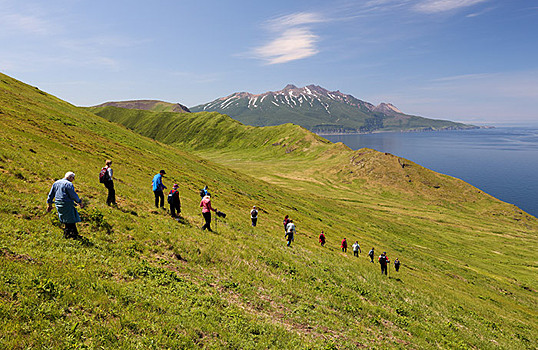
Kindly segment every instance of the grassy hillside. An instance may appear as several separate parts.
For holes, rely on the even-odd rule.
[[[132,100],[130,101],[126,101],[106,102],[95,107],[101,107],[112,106],[121,108],[134,109],[148,110],[158,112],[172,112],[187,113],[191,111],[185,106],[178,103],[172,103],[156,100]]]
[[[182,141],[164,140],[156,127],[152,140],[6,76],[0,74],[0,222],[0,348],[297,348],[301,349],[356,348],[532,348],[537,341],[536,268],[535,257],[538,220],[459,181],[429,171],[404,160],[370,150],[353,152],[341,145],[334,146],[315,136],[289,125],[283,132],[255,128],[238,137],[232,136],[246,127],[214,114],[207,114],[201,139],[194,119],[180,127],[168,126]],[[88,203],[80,229],[86,240],[64,240],[52,214],[45,214],[45,198],[52,182],[70,169],[76,173],[75,188]],[[184,220],[180,224],[152,207],[151,178],[160,168],[167,169],[166,185],[179,182]],[[210,188],[215,206],[228,214],[214,234],[200,231],[199,189],[206,183]],[[96,177],[106,158],[114,161],[119,210],[105,206],[106,191]],[[384,278],[364,254],[371,246],[403,261],[401,272]],[[298,234],[292,248],[286,248],[280,221],[288,213],[297,223]],[[359,240],[364,251],[358,259],[339,250],[339,242],[345,235],[349,242]],[[247,212],[252,205],[260,206],[259,227],[251,228]],[[321,229],[327,232],[328,246],[319,248],[316,237]],[[140,120],[139,127],[148,124],[148,120]]]

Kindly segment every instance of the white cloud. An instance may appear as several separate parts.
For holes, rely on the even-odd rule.
[[[288,15],[277,18],[268,22],[268,27],[270,31],[276,34],[276,38],[273,39],[268,43],[253,50],[254,57],[264,60],[269,64],[275,64],[284,63],[313,56],[319,52],[316,45],[319,40],[319,36],[315,35],[309,25],[326,21],[321,15],[314,13],[301,12],[299,13]]]
[[[318,39],[316,35],[312,34],[308,29],[300,28],[292,28],[287,30],[278,37],[269,43],[254,50],[258,57],[267,60],[269,64],[283,63],[312,56],[319,52],[315,45]]]
[[[484,2],[489,0],[427,0],[421,2],[414,7],[417,11],[425,13],[437,13],[449,11],[471,6],[480,3]]]

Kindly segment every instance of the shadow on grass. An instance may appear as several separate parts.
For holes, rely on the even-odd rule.
[[[73,240],[78,241],[79,241],[82,246],[87,247],[93,247],[96,245],[92,242],[86,237],[80,235],[78,236],[73,238]]]

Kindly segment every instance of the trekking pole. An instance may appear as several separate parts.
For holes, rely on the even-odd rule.
[[[215,215],[215,232],[218,232],[218,215]]]

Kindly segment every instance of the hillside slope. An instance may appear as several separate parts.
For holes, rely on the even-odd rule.
[[[187,107],[178,103],[171,103],[162,101],[154,100],[133,100],[131,101],[120,101],[106,102],[94,107],[101,107],[112,106],[121,108],[147,110],[159,112],[170,112],[189,113],[190,111]]]
[[[212,111],[228,115],[244,124],[256,126],[270,126],[291,123],[297,124],[317,133],[351,133],[381,131],[441,130],[477,128],[475,126],[443,120],[431,119],[405,114],[389,103],[382,103],[376,106],[339,91],[329,91],[319,86],[311,85],[300,88],[290,84],[280,91],[255,94],[240,92],[200,105],[191,108],[191,112]]]
[[[343,178],[339,186],[337,173],[332,187],[312,181],[300,190],[292,189],[293,179],[270,176],[268,182],[247,174],[253,169],[234,169],[221,165],[237,155],[239,165],[248,163],[240,159],[241,148],[217,150],[218,137],[231,127],[225,118],[211,128],[204,127],[205,137],[216,140],[195,152],[213,155],[220,164],[181,149],[180,144],[166,144],[145,137],[6,76],[0,74],[0,200],[0,348],[312,348],[512,348],[531,347],[537,341],[535,264],[537,220],[485,195],[460,205],[448,202],[432,206],[437,197],[425,193],[409,199],[410,191],[391,186],[389,177],[377,180],[371,173],[378,164],[392,169],[399,159],[372,151],[356,159],[372,180]],[[53,181],[69,169],[78,174],[74,185],[88,204],[80,230],[86,240],[64,240],[52,214],[45,214],[45,197]],[[152,207],[151,178],[161,167],[167,170],[166,185],[179,182],[184,220],[180,224]],[[200,231],[199,197],[197,191],[208,183],[216,207],[228,214],[213,234]],[[404,262],[399,275],[382,276],[363,254],[371,245]],[[114,161],[119,210],[105,206],[105,190],[96,177],[106,157]],[[297,222],[298,234],[291,249],[284,246],[281,219],[287,213]],[[307,162],[305,154],[270,145],[285,160],[283,172]],[[339,250],[339,242],[344,234],[350,242],[358,239],[364,251],[358,259]],[[312,146],[312,157],[338,158],[341,151],[319,139],[321,151]],[[267,152],[243,146],[246,153],[260,154],[258,162],[270,170],[273,162]],[[259,227],[251,228],[247,212],[253,204],[260,206]],[[316,237],[321,229],[327,231],[328,246],[319,248]],[[385,188],[375,184],[387,181]],[[399,167],[405,171],[415,166]],[[520,258],[511,257],[516,250]]]

